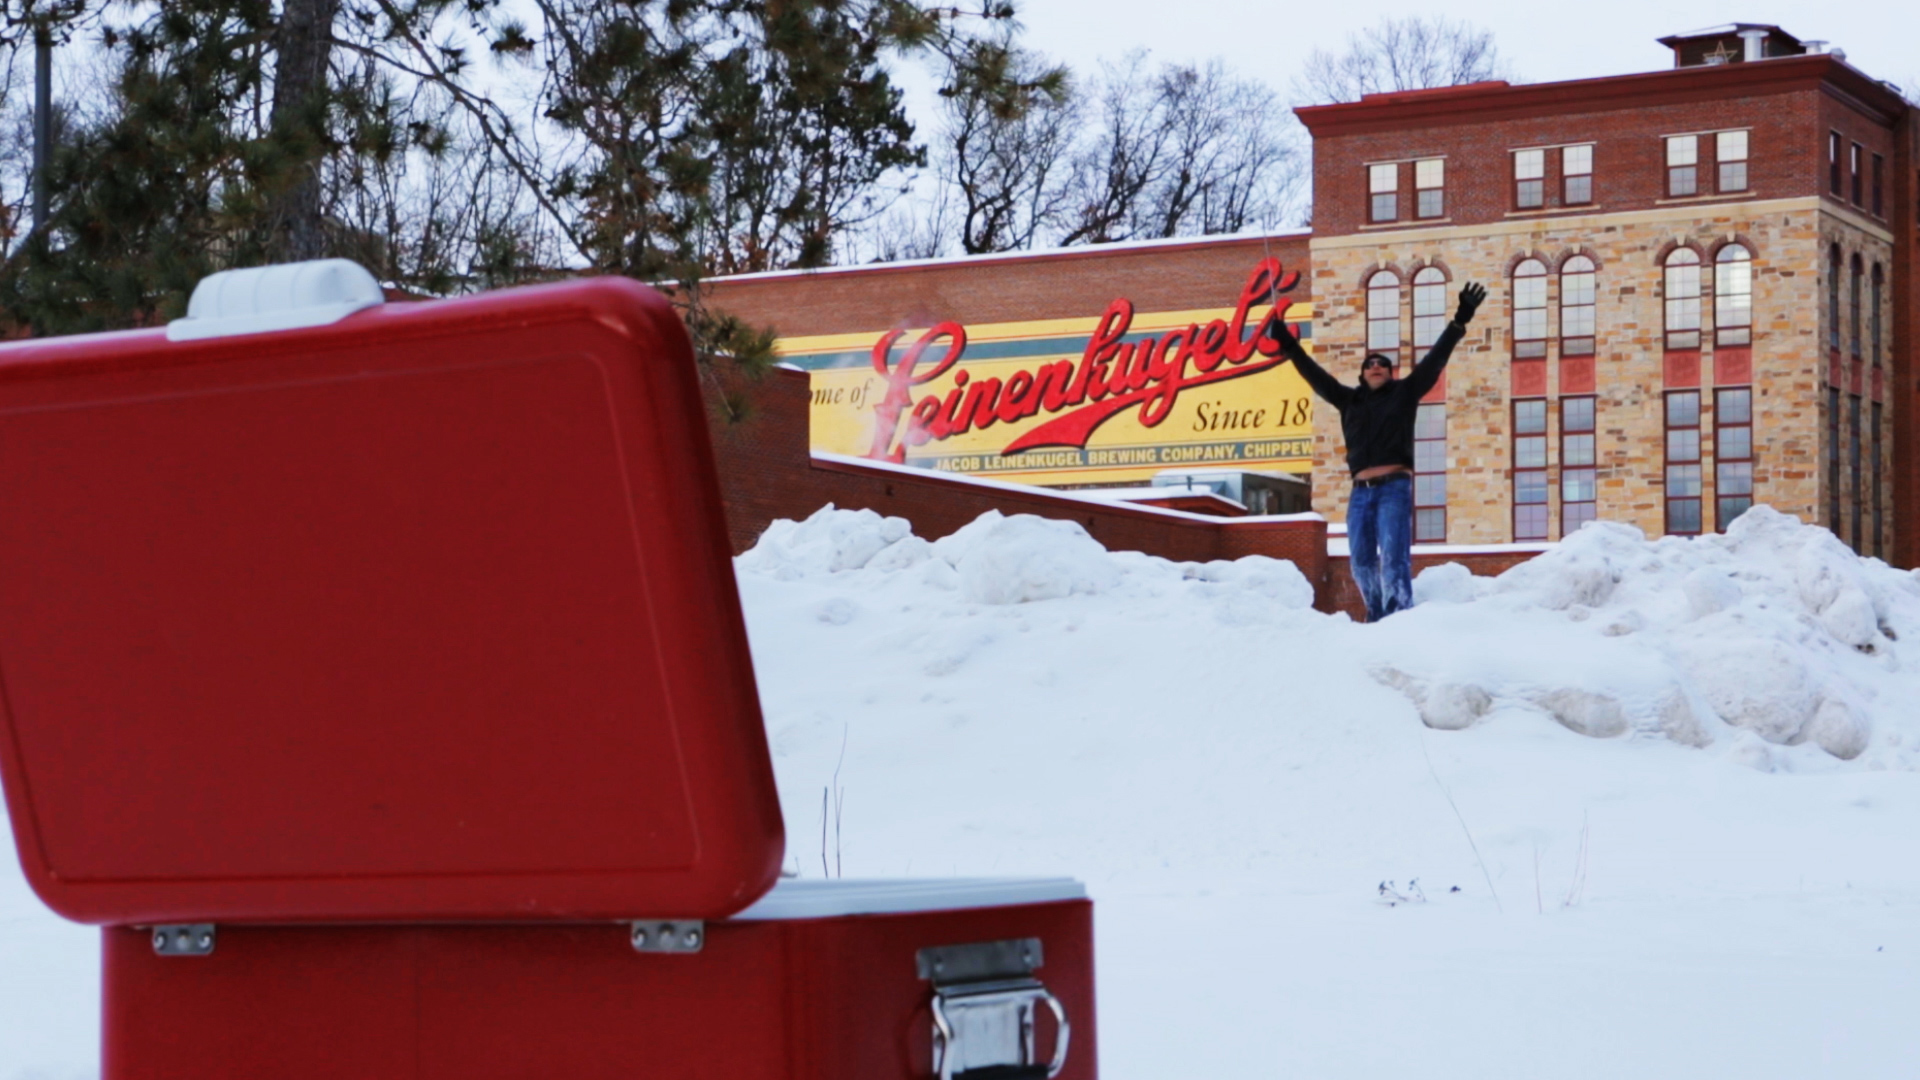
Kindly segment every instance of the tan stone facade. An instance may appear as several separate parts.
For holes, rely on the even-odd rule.
[[[1714,369],[1711,254],[1721,243],[1738,240],[1753,253],[1753,343],[1751,347],[1755,500],[1808,520],[1825,522],[1828,496],[1826,273],[1832,243],[1887,265],[1892,254],[1884,230],[1844,220],[1812,198],[1707,204],[1619,214],[1583,214],[1460,228],[1403,229],[1313,240],[1313,272],[1322,362],[1341,378],[1356,377],[1366,338],[1366,282],[1377,269],[1392,269],[1402,277],[1402,342],[1412,340],[1407,285],[1415,269],[1435,264],[1449,275],[1449,313],[1460,284],[1473,279],[1489,285],[1489,298],[1449,366],[1444,394],[1448,432],[1447,543],[1501,543],[1513,540],[1511,447],[1512,347],[1510,269],[1523,257],[1537,258],[1549,268],[1547,384],[1551,538],[1561,536],[1559,489],[1559,266],[1570,255],[1585,254],[1597,264],[1595,387],[1599,518],[1633,524],[1653,536],[1665,532],[1664,469],[1666,367],[1662,260],[1676,245],[1691,245],[1702,253],[1703,330],[1708,342],[1701,355],[1703,503],[1713,507],[1712,387],[1747,384],[1743,377]],[[1315,420],[1314,509],[1342,521],[1348,493],[1337,414],[1322,408]],[[1882,506],[1883,544],[1891,545],[1891,507]],[[1843,493],[1843,519],[1850,520],[1851,490]],[[1884,446],[1891,446],[1891,417],[1885,416]],[[1882,498],[1890,501],[1891,483],[1882,482]]]

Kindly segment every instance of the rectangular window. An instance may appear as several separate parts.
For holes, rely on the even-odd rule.
[[[1840,196],[1842,192],[1842,136],[1837,132],[1830,132],[1829,143],[1830,194],[1836,197]]]
[[[1856,142],[1850,145],[1849,160],[1851,183],[1851,203],[1856,206],[1863,205],[1863,147]]]
[[[1547,459],[1547,403],[1543,398],[1514,401],[1514,464],[1513,468],[1514,514],[1513,536],[1516,542],[1544,540],[1548,538],[1549,511]]]
[[[1716,390],[1714,421],[1716,472],[1717,530],[1723,531],[1752,505],[1752,443],[1751,392],[1749,388]]]
[[[1515,207],[1521,209],[1541,208],[1544,204],[1544,171],[1545,151],[1541,149],[1515,151],[1513,155],[1515,190]]]
[[[1563,537],[1570,535],[1585,523],[1596,518],[1597,496],[1595,441],[1595,397],[1568,397],[1561,400],[1561,531]]]
[[[1397,220],[1398,164],[1369,165],[1370,222],[1389,222]]]
[[[1416,213],[1419,218],[1438,218],[1444,214],[1444,158],[1415,161]]]
[[[1563,201],[1566,205],[1579,205],[1592,203],[1592,145],[1566,147],[1562,151]]]
[[[1716,134],[1716,159],[1718,174],[1718,191],[1722,193],[1745,191],[1748,186],[1747,160],[1748,154],[1748,131],[1729,131]]]
[[[1691,196],[1697,193],[1698,135],[1672,136],[1666,139],[1667,193],[1669,197],[1682,197]]]
[[[1700,395],[1698,391],[1677,391],[1666,394],[1666,533],[1674,535],[1692,535],[1701,532],[1702,476],[1700,458]]]
[[[1850,490],[1852,497],[1849,542],[1857,554],[1866,554],[1866,546],[1863,542],[1863,513],[1865,502],[1863,486],[1862,407],[1862,396],[1855,394],[1850,396],[1849,427],[1849,470]]]
[[[1446,407],[1444,403],[1426,403],[1418,406],[1415,422],[1414,542],[1441,543],[1446,541],[1447,451]]]
[[[1882,476],[1883,450],[1882,434],[1883,416],[1881,402],[1874,402],[1871,406],[1871,476],[1872,500],[1871,523],[1871,554],[1875,557],[1883,557],[1882,538],[1884,533]]]
[[[1871,212],[1876,217],[1884,217],[1884,159],[1882,155],[1874,154],[1872,160]]]
[[[1838,388],[1829,386],[1827,397],[1828,457],[1827,479],[1828,483],[1828,528],[1837,535],[1840,531],[1841,511],[1841,419],[1840,392]]]

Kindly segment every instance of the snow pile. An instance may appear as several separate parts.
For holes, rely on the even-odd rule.
[[[828,508],[801,522],[778,522],[735,564],[786,824],[789,873],[859,877],[1077,876],[1096,900],[1099,1071],[1110,1080],[1291,1075],[1321,1077],[1899,1076],[1912,1073],[1911,1017],[1920,1011],[1920,862],[1910,855],[1920,818],[1920,586],[1913,576],[1849,554],[1823,530],[1754,509],[1725,537],[1647,540],[1628,528],[1597,525],[1495,580],[1443,565],[1419,576],[1416,608],[1372,626],[1312,610],[1310,584],[1291,563],[1256,557],[1200,564],[1105,550],[1075,524],[991,513],[944,539],[917,538],[904,520]],[[0,875],[0,1080],[98,1075],[98,935],[52,917],[11,869]]]
[[[1755,509],[1725,537],[1648,540],[1629,528],[1598,525],[1494,580],[1442,565],[1419,576],[1416,608],[1371,626],[1312,610],[1310,585],[1290,563],[1254,558],[1198,565],[1103,549],[1073,524],[991,514],[930,544],[897,519],[832,509],[775,528],[736,564],[789,836],[789,871],[808,876],[1078,875],[1097,901],[1101,1073],[1115,1080],[1186,1076],[1371,1076],[1898,1075],[1912,1063],[1906,1019],[1920,1008],[1920,866],[1907,851],[1920,822],[1920,587],[1912,576],[1851,555],[1823,530]]]
[[[738,570],[787,582],[824,578],[852,588],[887,587],[894,572],[918,568],[917,584],[954,593],[974,604],[1009,605],[1119,590],[1129,596],[1162,595],[1182,582],[1193,583],[1185,594],[1217,602],[1223,620],[1260,620],[1268,611],[1310,608],[1313,587],[1292,563],[1261,556],[1202,564],[1180,563],[1132,552],[1110,553],[1075,522],[990,511],[952,534],[932,543],[913,535],[906,519],[883,517],[871,510],[841,511],[829,504],[804,522],[774,521],[752,549],[737,559]]]
[[[1458,563],[1429,568],[1414,583],[1420,606],[1357,635],[1352,653],[1374,680],[1405,695],[1429,728],[1464,730],[1507,706],[1550,719],[1580,735],[1661,737],[1693,747],[1720,746],[1744,763],[1763,770],[1818,767],[1821,759],[1780,749],[1806,746],[1837,760],[1904,769],[1920,768],[1920,709],[1910,706],[1920,661],[1920,578],[1852,554],[1829,532],[1760,506],[1739,519],[1725,536],[1648,540],[1632,526],[1596,522],[1550,551],[1495,578],[1476,578]],[[853,620],[862,594],[997,606],[1102,596],[1135,615],[1196,605],[1225,627],[1273,626],[1286,619],[1297,632],[1324,632],[1345,619],[1314,614],[1311,585],[1291,563],[1258,556],[1199,564],[1106,550],[1074,522],[992,512],[934,543],[914,535],[906,520],[826,507],[804,522],[777,521],[737,564],[742,575],[829,587],[845,594],[821,600],[817,618],[838,626]],[[995,639],[994,622],[958,631],[950,613],[920,623],[940,644],[926,670],[950,673],[978,646]]]
[[[1577,733],[1593,736],[1660,735],[1697,747],[1726,742],[1740,759],[1762,769],[1818,763],[1803,756],[1783,757],[1776,747],[1814,746],[1833,758],[1909,770],[1919,765],[1920,711],[1914,704],[1920,654],[1920,577],[1854,555],[1829,532],[1760,506],[1739,518],[1725,535],[1648,541],[1637,529],[1594,522],[1552,550],[1494,579],[1474,579],[1456,564],[1430,569],[1415,584],[1423,606],[1378,628],[1402,650],[1376,667],[1375,678],[1409,695],[1430,727],[1453,729],[1469,726],[1503,700],[1531,705]],[[1491,624],[1506,624],[1507,634],[1491,634]]]

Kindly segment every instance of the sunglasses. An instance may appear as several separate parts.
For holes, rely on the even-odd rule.
[[[1362,369],[1364,371],[1373,368],[1379,368],[1391,371],[1394,365],[1386,361],[1375,359],[1369,359],[1363,362]]]

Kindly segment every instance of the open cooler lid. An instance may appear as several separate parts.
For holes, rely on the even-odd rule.
[[[693,358],[676,313],[655,291],[610,277],[418,304],[378,304],[378,285],[352,264],[328,263],[223,275],[176,328],[25,342],[0,348],[0,768],[20,857],[33,888],[61,915],[91,923],[717,918],[746,907],[776,881],[784,841]]]

